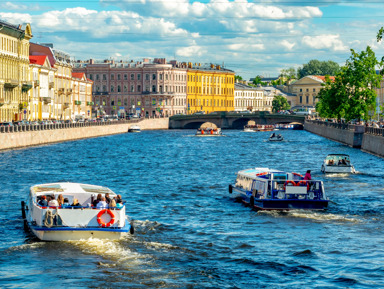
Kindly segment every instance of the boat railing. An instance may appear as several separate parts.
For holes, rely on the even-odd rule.
[[[271,199],[292,199],[315,200],[325,200],[325,194],[324,194],[322,181],[306,180],[292,181],[294,180],[288,180],[286,181],[272,181],[272,190]]]

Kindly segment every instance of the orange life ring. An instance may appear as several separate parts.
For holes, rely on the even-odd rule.
[[[262,172],[264,173],[259,173],[255,175],[257,176],[267,175],[269,173],[266,172]]]
[[[297,186],[307,186],[307,191],[309,191],[309,183],[306,181],[301,180],[301,182],[300,180],[297,184]]]
[[[291,180],[289,180],[285,182],[284,185],[284,192],[286,188],[286,187],[288,184],[292,184],[292,186],[297,186],[297,183]]]
[[[97,216],[97,221],[100,226],[101,224],[101,227],[109,227],[114,223],[115,219],[114,220],[115,216],[111,211],[112,210],[104,209],[100,211]],[[105,213],[106,213],[110,215],[111,219],[108,223],[104,223],[101,219],[101,216]]]

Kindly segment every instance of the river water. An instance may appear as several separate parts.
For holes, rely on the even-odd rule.
[[[0,288],[54,288],[67,287],[90,288],[372,288],[384,288],[384,265],[383,226],[384,214],[383,159],[303,131],[281,131],[286,140],[282,142],[267,142],[269,132],[247,133],[233,130],[223,131],[228,137],[210,138],[196,138],[193,130],[171,130],[167,131],[145,131],[139,134],[124,134],[1,152],[0,163],[2,178],[0,189],[2,204],[0,211]],[[107,186],[124,197],[127,202],[127,212],[134,221],[135,235],[116,241],[94,239],[70,242],[39,242],[23,230],[20,208],[20,201],[25,200],[30,185],[57,181],[71,181]],[[236,171],[252,167],[268,167],[303,173],[311,168],[313,178],[323,180],[326,191],[332,202],[326,212],[299,211],[285,212],[257,212],[229,198],[228,185],[234,182]],[[322,161],[328,153],[348,153],[359,174],[324,176],[320,170]]]

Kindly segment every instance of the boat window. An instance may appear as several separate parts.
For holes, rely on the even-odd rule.
[[[80,185],[81,188],[85,191],[91,193],[111,193],[111,190],[107,188],[103,187],[96,187],[92,186]]]
[[[277,180],[285,181],[287,179],[287,175],[285,174],[274,174],[273,177],[273,179],[279,181]]]

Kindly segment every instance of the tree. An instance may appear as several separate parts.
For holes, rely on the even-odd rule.
[[[297,75],[296,71],[294,67],[291,67],[287,69],[282,69],[280,72],[280,78],[281,76],[284,80],[285,78],[285,82],[290,80],[292,79],[296,79]]]
[[[261,84],[262,83],[261,78],[260,76],[256,76],[253,81],[253,84],[256,85]]]
[[[272,103],[272,110],[273,112],[277,112],[281,110],[286,110],[290,109],[290,106],[287,100],[284,96],[280,95],[275,95],[273,100]]]
[[[238,81],[242,81],[243,79],[241,76],[237,75],[235,75],[235,81],[238,80]]]
[[[346,61],[346,65],[342,67],[340,72],[336,76],[333,83],[328,76],[324,86],[320,91],[318,95],[319,101],[316,107],[320,116],[325,117],[345,118],[347,122],[352,119],[363,119],[367,120],[369,116],[368,112],[374,109],[376,101],[376,93],[375,88],[380,86],[381,75],[376,74],[376,66],[383,67],[383,62],[377,60],[375,54],[369,46],[363,51],[358,53],[351,49],[351,57]]]
[[[340,71],[340,67],[336,62],[330,61],[326,61],[312,60],[307,63],[309,64],[304,64],[303,67],[299,67],[297,73],[298,78],[300,78],[304,77],[308,75],[335,75]]]

